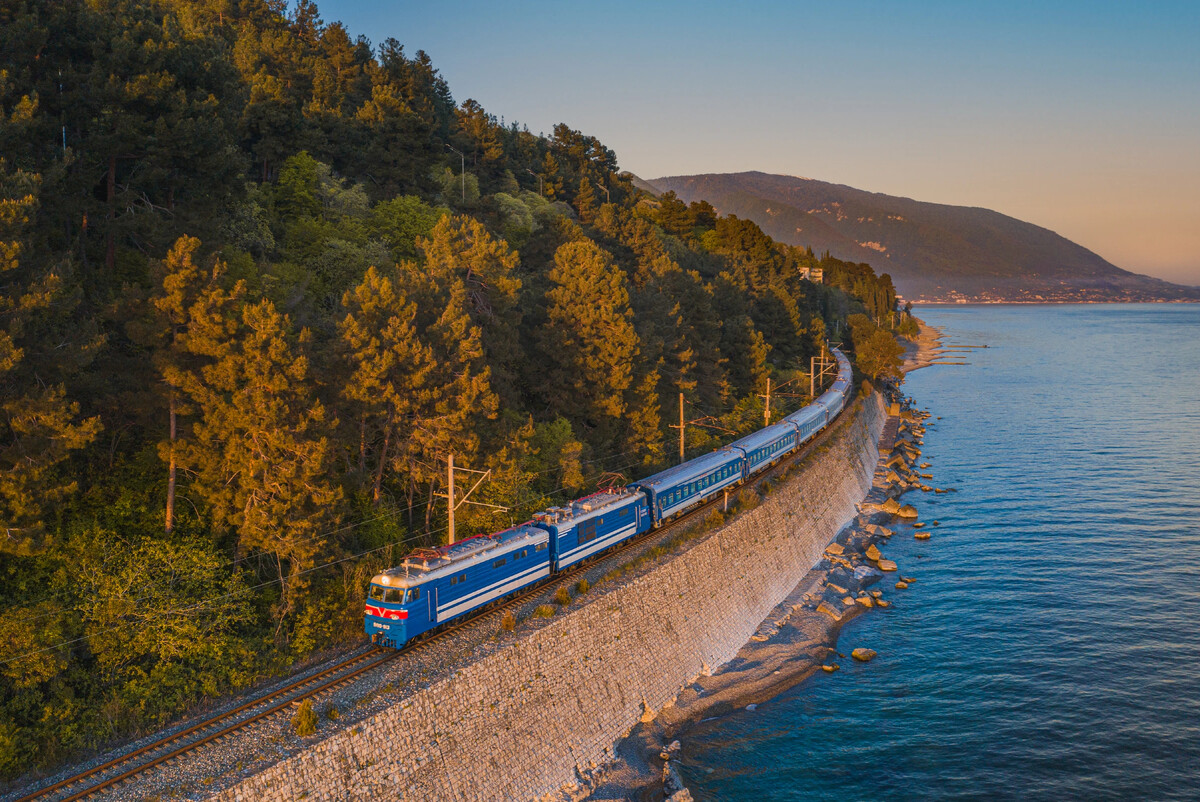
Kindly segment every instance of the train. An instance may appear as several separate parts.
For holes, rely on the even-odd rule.
[[[531,520],[495,533],[479,535],[445,546],[415,549],[398,565],[372,577],[365,602],[364,629],[373,644],[399,649],[418,637],[542,581],[652,529],[752,478],[811,440],[841,412],[848,399],[853,381],[850,363],[839,349],[831,348],[839,370],[830,388],[809,404],[777,421],[718,449],[622,487],[604,489],[562,506],[551,507],[534,514]]]

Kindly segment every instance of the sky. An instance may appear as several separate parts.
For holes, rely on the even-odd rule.
[[[662,0],[591,2],[317,0],[325,22],[337,20],[376,43],[394,36],[410,54],[426,50],[459,103],[472,97],[495,115],[547,133],[560,121],[597,138],[616,152],[621,167],[643,177],[752,170],[807,177],[930,202],[986,207],[1054,230],[1127,270],[1200,286],[1200,2],[855,2],[722,2]]]

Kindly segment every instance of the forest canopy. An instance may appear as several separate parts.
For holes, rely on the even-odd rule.
[[[724,431],[749,431],[762,421],[765,383],[806,389],[810,361],[830,338],[852,347],[846,316],[857,313],[877,332],[894,325],[895,291],[888,276],[772,241],[753,222],[636,190],[609,147],[564,123],[540,134],[455,98],[427,55],[389,38],[377,44],[323,19],[310,0],[289,7],[277,0],[29,0],[0,7],[0,465],[0,777],[162,724],[207,697],[234,690],[327,646],[360,637],[362,600],[369,577],[415,546],[445,542],[445,459],[492,473],[473,506],[458,515],[458,536],[500,529],[583,492],[605,471],[631,478],[670,464],[679,394],[689,415],[721,424],[686,428],[689,454],[713,448]],[[783,412],[806,401],[798,390],[773,397]],[[823,268],[824,284],[803,279],[804,269]]]

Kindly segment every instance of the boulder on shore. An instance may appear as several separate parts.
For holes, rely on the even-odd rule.
[[[898,566],[893,560],[881,559],[877,561],[877,563],[879,570],[887,572],[896,571]]]
[[[877,656],[877,652],[871,649],[859,647],[853,650],[851,654],[852,658],[861,662],[869,662]]]
[[[901,507],[897,501],[892,498],[888,498],[881,504],[879,506],[881,510],[887,513],[895,515],[900,511]]]
[[[865,552],[866,557],[871,560],[876,561],[880,559],[882,555],[874,543],[868,546]]]
[[[835,621],[840,620],[841,616],[841,612],[834,609],[830,604],[823,600],[817,607],[817,611],[825,614]]]
[[[918,511],[911,505],[904,505],[895,513],[898,517],[905,518],[910,518],[914,519],[918,517]]]

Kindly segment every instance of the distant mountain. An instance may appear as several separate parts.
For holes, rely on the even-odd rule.
[[[655,178],[646,183],[650,190],[673,191],[683,201],[707,200],[721,213],[754,220],[769,236],[792,245],[810,246],[819,255],[827,251],[839,259],[869,263],[879,272],[889,272],[902,295],[913,300],[1050,300],[1200,300],[1200,288],[1184,287],[1120,269],[1089,250],[1049,230],[987,209],[928,203],[805,178],[750,172]]]

